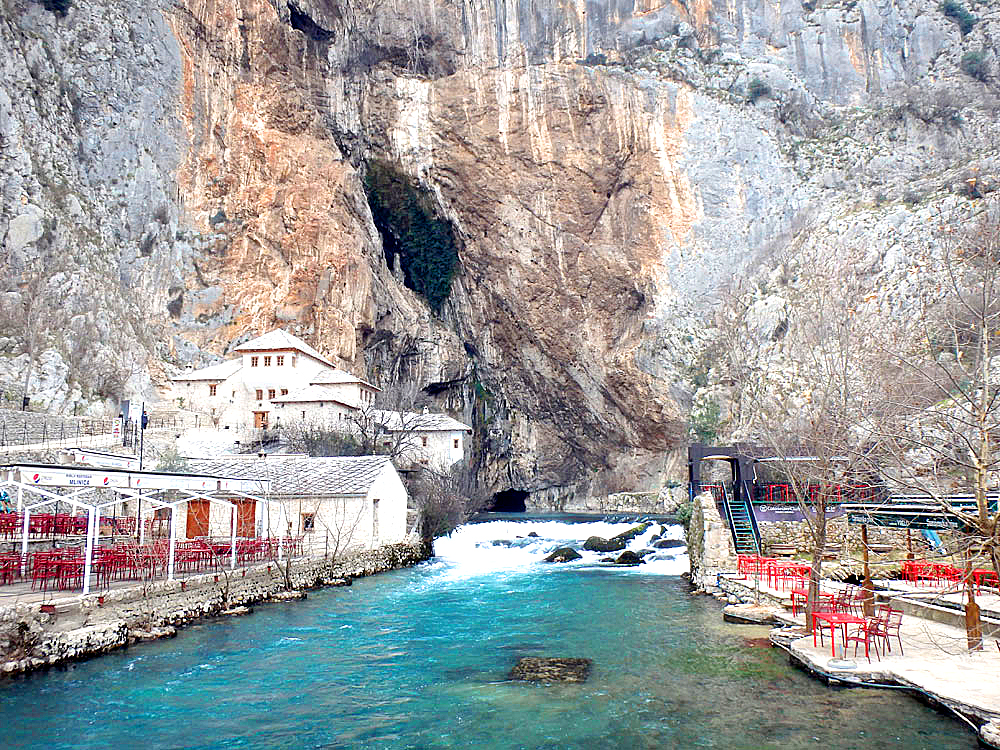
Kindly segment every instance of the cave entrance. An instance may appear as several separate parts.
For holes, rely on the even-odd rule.
[[[529,496],[527,491],[512,489],[497,492],[493,497],[490,508],[491,512],[518,513],[522,513],[526,511],[526,500]]]

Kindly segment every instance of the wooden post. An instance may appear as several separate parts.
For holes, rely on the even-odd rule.
[[[865,617],[872,617],[874,614],[874,589],[870,573],[869,549],[867,524],[861,524],[861,534],[863,549],[863,613]]]
[[[913,560],[914,556],[912,546],[911,529],[907,527],[907,560]]]

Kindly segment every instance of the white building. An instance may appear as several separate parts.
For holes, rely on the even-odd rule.
[[[311,389],[328,398],[315,401],[335,414],[373,403],[378,389],[354,376],[337,368],[317,351],[300,339],[278,328],[233,349],[240,354],[239,358],[198,370],[189,371],[172,379],[174,397],[186,408],[207,413],[218,427],[230,429],[274,426],[278,406],[285,407],[280,399],[292,393]],[[298,416],[288,409],[288,416],[302,418],[301,409]],[[340,407],[331,406],[335,401]]]
[[[388,456],[340,457],[271,456],[263,458],[233,457],[188,460],[194,472],[224,471],[234,478],[270,480],[269,505],[242,496],[222,497],[237,504],[237,535],[248,538],[286,534],[303,537],[306,553],[337,555],[404,541],[406,537],[407,493]],[[178,526],[188,538],[207,536],[229,536],[231,527],[231,511],[224,506],[203,504],[192,501],[187,504],[186,517],[178,520]],[[274,502],[280,503],[284,513],[276,509]]]
[[[441,470],[447,469],[464,458],[467,439],[473,431],[470,427],[444,414],[383,411],[375,410],[374,417],[380,427],[381,448],[398,456],[403,463],[424,465]]]
[[[288,426],[301,423],[376,437],[375,448],[411,465],[419,464],[445,470],[463,458],[471,427],[443,414],[384,411],[374,408],[379,388],[356,376],[339,369],[306,343],[280,328],[234,348],[240,358],[198,370],[189,371],[173,379],[173,396],[183,407],[207,414],[218,428],[239,431],[249,428]]]

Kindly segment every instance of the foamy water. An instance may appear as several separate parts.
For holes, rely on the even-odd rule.
[[[498,521],[467,524],[435,542],[436,565],[442,577],[449,579],[468,578],[485,575],[507,575],[528,572],[536,573],[553,569],[597,567],[610,568],[624,575],[655,575],[678,576],[689,569],[686,546],[655,550],[644,557],[645,563],[632,567],[611,566],[600,561],[604,558],[619,556],[621,552],[602,553],[583,550],[583,543],[591,536],[610,538],[637,526],[636,522]],[[679,540],[683,538],[683,528],[678,525],[663,525],[653,522],[646,531],[629,542],[626,549],[637,553],[652,548],[653,537],[659,534],[662,539]],[[572,547],[582,556],[580,560],[557,564],[544,562],[544,558],[560,547]],[[530,537],[531,532],[539,536]]]

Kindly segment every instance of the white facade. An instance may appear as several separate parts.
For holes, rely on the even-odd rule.
[[[225,470],[236,476],[266,478],[272,481],[267,503],[250,501],[244,496],[227,497],[233,502],[245,504],[246,521],[237,521],[238,537],[287,536],[302,537],[306,553],[316,555],[337,555],[405,541],[407,533],[407,492],[390,460],[384,456],[310,458],[301,456],[270,456],[262,459],[240,457],[193,461],[200,469]],[[207,536],[229,537],[232,530],[232,510],[214,503],[207,511]],[[190,502],[178,518],[179,539],[196,526],[201,530],[206,523],[188,523],[186,515],[193,506]],[[251,528],[252,534],[238,533]]]
[[[276,330],[234,348],[240,358],[206,368],[185,373],[172,379],[172,397],[185,408],[206,413],[218,428],[239,430],[254,427],[274,427],[278,417],[302,420],[301,411],[336,410],[330,404],[337,400],[345,410],[373,403],[378,388],[337,368],[309,345],[283,330]],[[312,391],[323,397],[313,400],[319,406],[295,410],[290,403],[281,399],[304,391]],[[325,419],[330,412],[321,412]]]
[[[186,408],[208,414],[217,428],[238,431],[252,428],[289,426],[300,423],[357,434],[362,428],[368,436],[380,433],[378,451],[390,453],[405,464],[429,466],[444,470],[463,459],[471,428],[443,414],[419,414],[375,409],[377,387],[336,367],[306,343],[282,330],[275,330],[234,348],[239,358],[173,378],[173,396]]]

